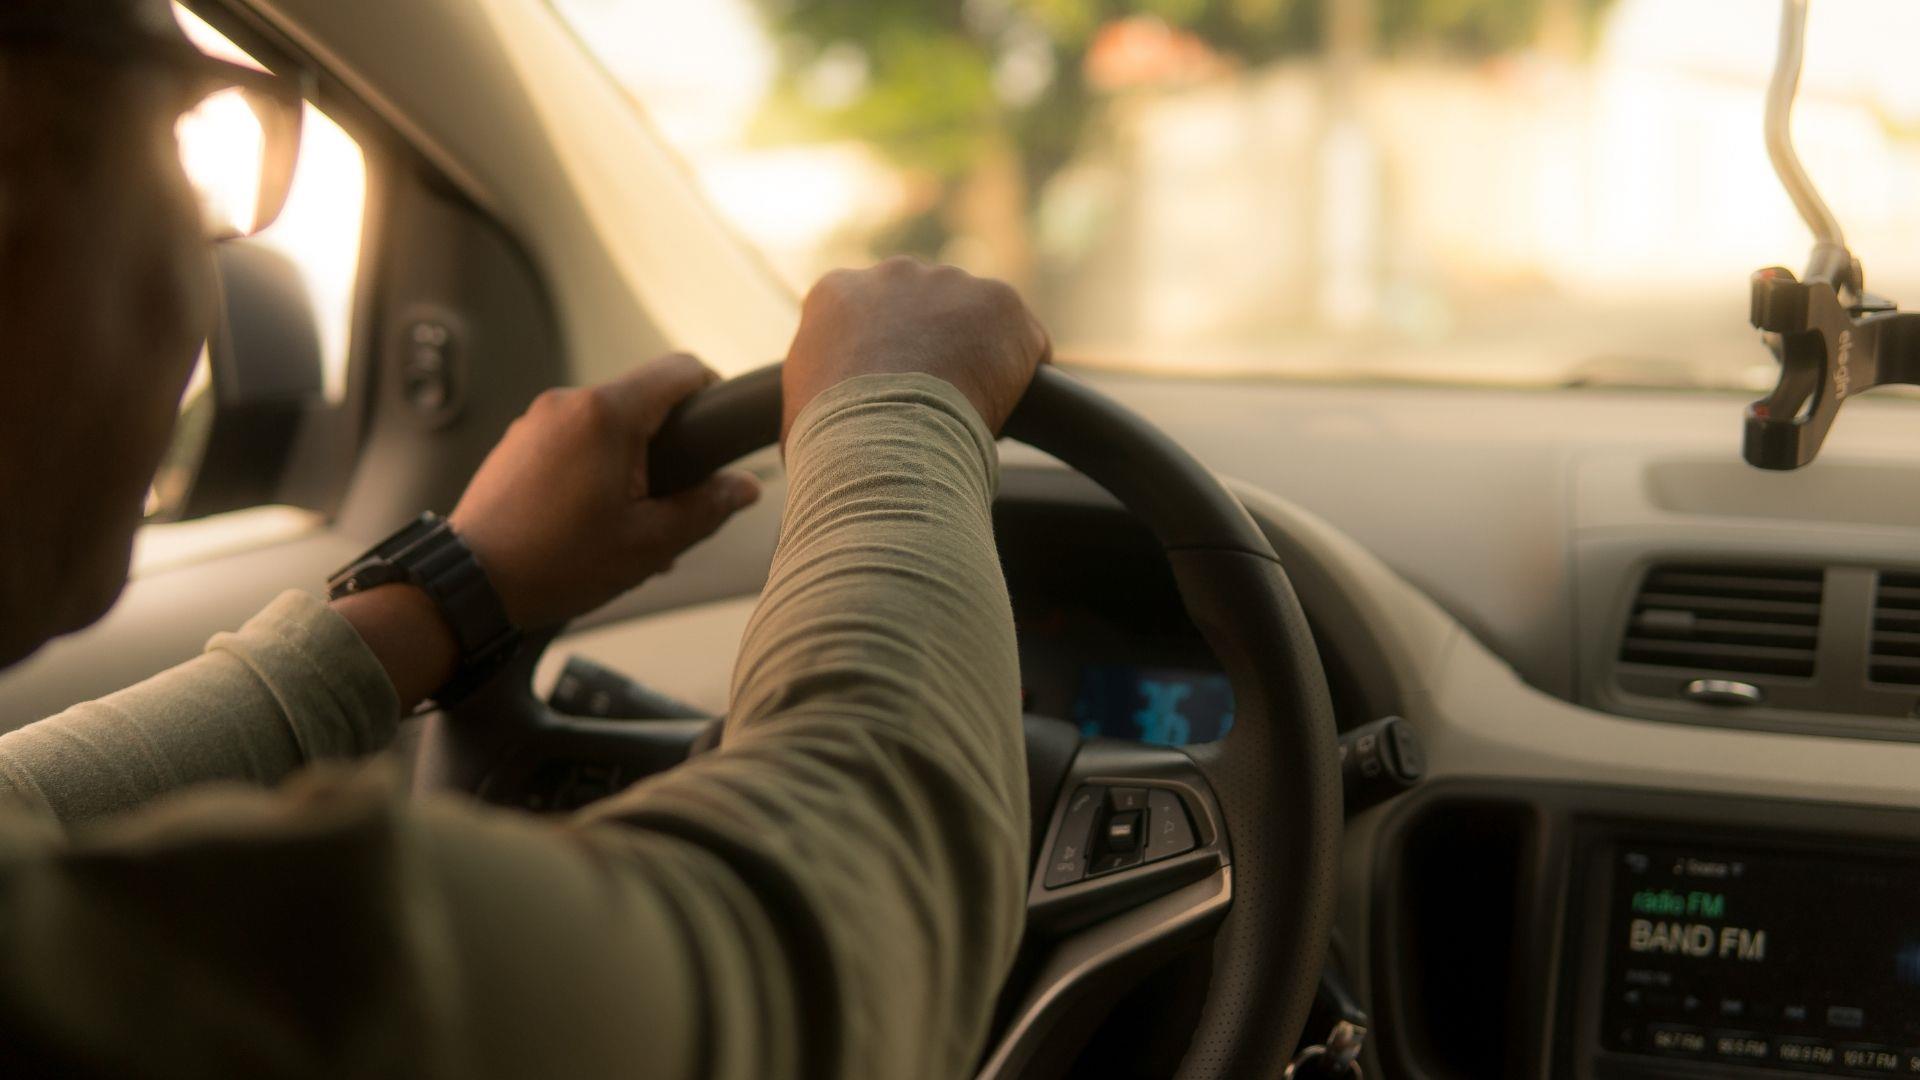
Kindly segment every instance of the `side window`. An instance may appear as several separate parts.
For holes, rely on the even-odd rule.
[[[304,109],[298,161],[288,202],[272,226],[246,241],[262,259],[287,272],[287,287],[312,314],[312,350],[318,357],[317,408],[340,408],[345,398],[367,189],[367,166],[362,150],[340,125],[308,101]],[[148,496],[149,525],[142,531],[136,554],[135,574],[207,553],[273,538],[312,524],[312,515],[283,507],[235,507],[195,497],[195,484],[204,476],[209,455],[232,451],[212,438],[217,395],[208,352],[204,350],[183,400],[175,440]],[[211,97],[181,120],[177,129],[184,166],[210,211],[237,220],[250,216],[263,140],[258,121],[236,92]],[[205,53],[248,66],[267,67],[177,2],[172,9],[187,36]],[[204,516],[210,504],[224,512],[188,524],[179,519]]]

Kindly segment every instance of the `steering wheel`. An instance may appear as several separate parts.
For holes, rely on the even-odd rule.
[[[1047,452],[1102,486],[1151,531],[1165,550],[1186,609],[1228,675],[1235,720],[1220,741],[1172,749],[1080,736],[1068,724],[1028,719],[1035,848],[1021,974],[979,1075],[994,1078],[1052,1074],[1091,1024],[1129,979],[1214,931],[1210,979],[1178,1075],[1190,1078],[1279,1077],[1296,1047],[1324,962],[1331,923],[1342,815],[1335,729],[1324,675],[1301,608],[1269,541],[1218,479],[1154,426],[1056,367],[1042,367],[1004,433]],[[445,715],[430,719],[416,762],[416,783],[462,787],[495,801],[545,809],[564,797],[553,790],[589,775],[627,782],[681,761],[706,726],[698,721],[618,722],[559,717],[534,697],[529,680],[543,642],[535,642],[501,677]],[[676,409],[649,450],[652,492],[668,494],[777,439],[781,412],[778,365],[703,390]]]

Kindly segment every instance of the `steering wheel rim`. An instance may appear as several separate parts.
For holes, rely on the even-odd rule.
[[[1237,498],[1191,455],[1144,419],[1055,367],[1042,367],[1002,433],[1053,455],[1103,488],[1149,529],[1166,553],[1187,612],[1228,675],[1234,694],[1236,720],[1225,739],[1166,752],[1131,775],[1153,777],[1171,755],[1185,777],[1173,781],[1208,804],[1199,813],[1203,835],[1216,830],[1206,854],[1218,864],[1211,882],[1190,884],[1201,900],[1176,915],[1195,925],[1216,923],[1211,980],[1177,1075],[1194,1080],[1280,1075],[1290,1060],[1317,986],[1330,935],[1343,819],[1335,728],[1326,681],[1304,614],[1274,550]],[[702,390],[672,412],[649,449],[650,492],[668,495],[777,440],[781,414],[780,367],[772,365]],[[419,769],[480,781],[514,739],[542,725],[545,709],[530,692],[538,641],[489,688],[468,701],[423,744],[423,755],[440,757]],[[1016,1076],[1035,1051],[1011,1028],[988,1057],[984,1076]],[[1039,860],[1028,908],[1048,898],[1041,885]],[[1063,787],[1056,805],[1033,810],[1058,817],[1071,787]],[[1128,761],[1126,748],[1100,760]],[[1034,1007],[1052,1007],[1050,991]],[[1045,1038],[1027,1031],[1028,1044]]]

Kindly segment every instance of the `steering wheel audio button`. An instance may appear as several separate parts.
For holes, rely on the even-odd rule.
[[[1102,808],[1105,792],[1101,787],[1088,785],[1077,789],[1068,803],[1049,858],[1043,881],[1045,887],[1054,888],[1080,881],[1087,875],[1090,843],[1095,820]]]
[[[1174,791],[1154,789],[1148,795],[1149,813],[1145,858],[1149,862],[1179,854],[1195,847],[1193,831],[1185,809],[1179,796]]]

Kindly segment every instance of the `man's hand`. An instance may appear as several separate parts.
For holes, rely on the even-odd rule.
[[[539,397],[485,460],[449,519],[458,533],[475,553],[517,626],[545,628],[590,611],[671,565],[675,558],[758,498],[761,489],[752,475],[736,471],[721,472],[697,487],[666,498],[649,498],[646,450],[668,412],[685,397],[717,380],[715,374],[689,355],[672,355],[647,363],[625,377],[597,387],[548,390]]]
[[[759,484],[750,473],[721,472],[695,488],[667,498],[651,499],[646,489],[648,444],[673,406],[717,377],[690,355],[670,355],[641,366],[624,378],[593,388],[553,389],[540,396],[483,462],[449,520],[476,556],[517,626],[544,629],[591,610],[671,565],[676,557],[759,497]],[[332,607],[350,622],[390,676],[405,713],[444,685],[458,670],[459,649],[450,629],[424,591],[398,583],[343,597]]]
[[[997,434],[1025,391],[1038,364],[1048,360],[1051,348],[1046,332],[1011,287],[999,281],[978,278],[951,266],[932,266],[898,256],[865,270],[829,272],[809,292],[783,371],[783,441],[797,415],[821,392],[844,380],[865,374],[924,372],[953,383],[977,409],[991,430]]]

